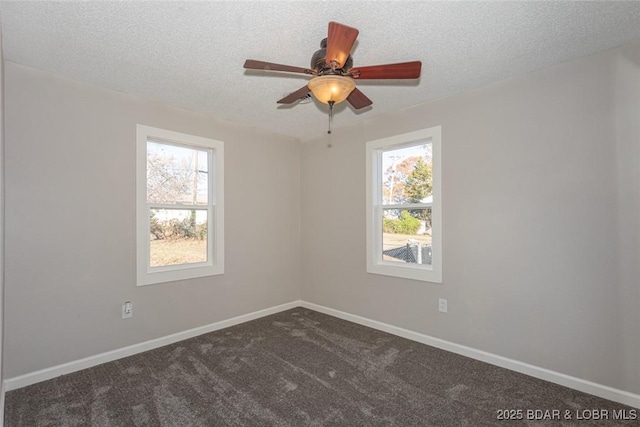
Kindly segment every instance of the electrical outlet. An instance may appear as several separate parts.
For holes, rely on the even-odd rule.
[[[439,304],[439,311],[445,313],[447,313],[448,309],[447,304],[447,300],[445,299],[440,299],[438,300]]]
[[[132,304],[129,300],[122,305],[122,319],[125,319],[133,317]]]

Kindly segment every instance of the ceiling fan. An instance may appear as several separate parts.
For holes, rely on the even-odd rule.
[[[335,22],[329,22],[328,29],[328,37],[321,41],[320,49],[313,54],[310,68],[297,67],[255,60],[246,60],[244,68],[249,69],[298,73],[303,73],[313,76],[308,84],[276,102],[282,104],[290,104],[309,96],[310,91],[320,101],[330,106],[330,115],[334,104],[347,100],[356,110],[372,105],[372,101],[356,87],[355,80],[416,79],[420,77],[421,67],[421,62],[417,61],[360,67],[353,68],[353,60],[350,54],[352,48],[359,33],[357,29]]]

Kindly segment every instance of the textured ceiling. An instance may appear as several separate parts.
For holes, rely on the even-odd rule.
[[[471,89],[640,39],[640,2],[402,2],[396,1],[192,2],[19,2],[2,1],[0,5],[5,59],[101,86],[208,113],[221,118],[305,140],[323,135],[327,126],[327,106],[316,102],[279,106],[275,101],[304,86],[309,76],[284,73],[245,71],[242,66],[246,58],[304,67],[308,67],[311,56],[326,35],[328,22],[334,20],[359,29],[360,35],[352,52],[355,67],[418,60],[423,61],[422,76],[418,81],[358,82],[358,86],[373,102],[373,106],[357,112],[345,103],[337,106],[333,127],[336,133],[341,127],[372,117]]]

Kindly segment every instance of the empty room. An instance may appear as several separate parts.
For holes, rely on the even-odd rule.
[[[0,426],[613,426],[640,425],[640,1],[10,1],[0,0],[0,331]]]

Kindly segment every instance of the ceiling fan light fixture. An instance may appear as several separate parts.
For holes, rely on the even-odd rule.
[[[320,102],[327,104],[332,101],[336,104],[343,102],[356,87],[355,81],[350,77],[335,75],[325,75],[321,76],[315,77],[308,82],[308,87]]]

